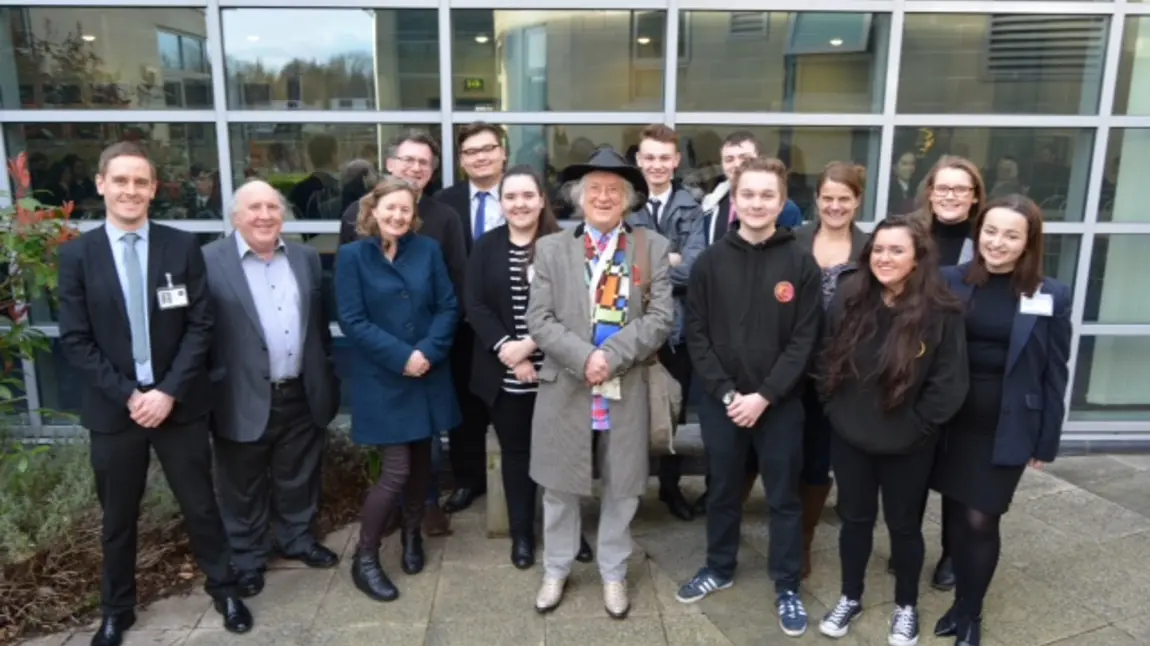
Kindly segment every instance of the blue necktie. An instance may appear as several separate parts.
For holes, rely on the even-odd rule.
[[[141,239],[137,233],[125,233],[122,238],[125,244],[125,249],[123,257],[128,292],[127,307],[129,319],[133,358],[137,364],[146,363],[150,358],[150,350],[148,329],[145,322],[146,318],[145,307],[146,299],[144,283],[138,254],[136,248],[136,243]]]
[[[485,213],[486,199],[489,193],[481,191],[476,194],[478,201],[476,212],[476,219],[474,229],[474,239],[478,240],[485,232]]]

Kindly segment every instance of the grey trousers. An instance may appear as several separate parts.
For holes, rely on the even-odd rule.
[[[554,579],[566,579],[574,563],[579,547],[581,533],[581,496],[545,488],[543,498],[543,562],[546,577]],[[596,553],[601,577],[604,582],[620,582],[626,580],[627,562],[633,549],[630,525],[638,509],[639,497],[612,498],[604,497],[601,501]]]

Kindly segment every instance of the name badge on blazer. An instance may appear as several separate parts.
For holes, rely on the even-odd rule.
[[[1052,295],[1036,291],[1034,295],[1030,297],[1024,295],[1020,298],[1019,309],[1020,313],[1025,314],[1039,316],[1048,317],[1053,315],[1053,300]]]
[[[182,308],[189,306],[186,287],[183,285],[173,285],[172,278],[170,273],[165,274],[167,286],[157,289],[158,307],[162,310],[166,310]]]

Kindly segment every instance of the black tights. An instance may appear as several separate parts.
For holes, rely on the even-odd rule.
[[[947,543],[952,549],[956,578],[956,600],[961,615],[970,618],[981,617],[983,602],[998,564],[1001,547],[1000,522],[1001,515],[990,514],[976,510],[954,500],[945,499],[947,506],[951,534],[947,539]]]

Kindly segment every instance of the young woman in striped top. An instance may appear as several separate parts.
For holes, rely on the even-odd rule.
[[[511,562],[522,570],[535,563],[535,539],[534,532],[536,485],[529,475],[531,424],[537,386],[536,372],[542,367],[543,355],[529,336],[525,320],[535,243],[540,237],[560,230],[539,179],[531,167],[519,165],[505,174],[499,190],[502,210],[507,223],[490,231],[477,241],[469,258],[464,297],[467,317],[477,336],[471,379],[471,390],[488,404],[502,451],[502,474],[512,537]]]

